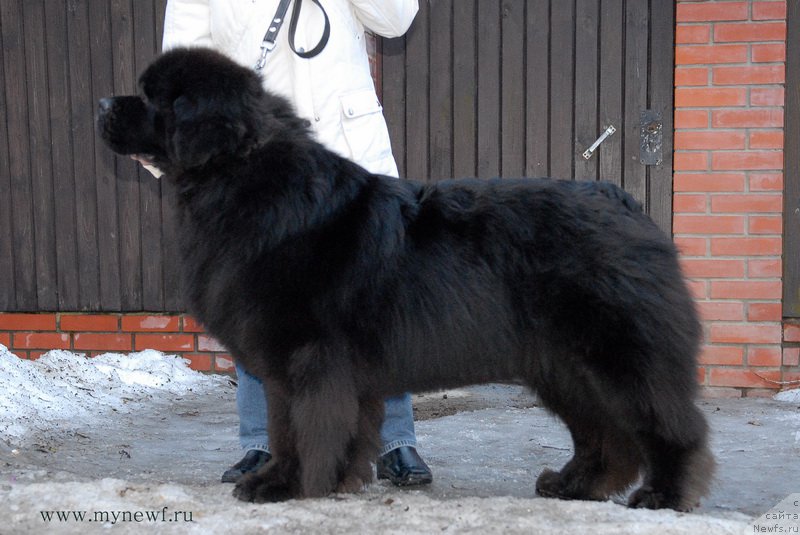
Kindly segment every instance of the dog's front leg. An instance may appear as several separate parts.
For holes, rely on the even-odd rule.
[[[353,375],[350,352],[337,345],[319,342],[306,345],[292,355],[289,370],[288,416],[298,464],[299,497],[320,497],[328,495],[338,487],[348,462],[348,452],[351,442],[358,432],[359,411],[358,398]]]
[[[380,446],[380,428],[384,418],[384,400],[379,397],[368,396],[360,398],[358,428],[357,435],[348,449],[349,459],[335,492],[350,493],[357,492],[373,481],[373,464],[378,457]]]
[[[237,482],[233,494],[241,500],[260,503],[282,501],[301,496],[299,476],[299,463],[295,443],[295,437],[290,418],[290,408],[291,395],[287,385],[281,382],[263,379],[269,408],[268,423],[272,459],[255,473],[247,474]]]

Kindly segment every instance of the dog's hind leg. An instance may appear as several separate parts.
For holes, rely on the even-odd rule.
[[[650,509],[668,508],[683,511],[691,510],[708,491],[713,474],[715,463],[708,446],[708,426],[702,412],[694,405],[695,379],[693,363],[679,359],[669,359],[652,349],[640,359],[649,363],[648,367],[629,367],[626,373],[598,375],[598,381],[604,384],[604,401],[608,411],[637,445],[641,456],[644,475],[643,485],[629,497],[629,506]],[[622,361],[634,359],[621,357]],[[624,355],[620,349],[616,355]]]
[[[542,496],[565,499],[590,499],[599,500],[605,498],[595,491],[603,470],[601,454],[602,431],[593,425],[588,426],[574,422],[566,422],[574,443],[574,455],[560,471],[545,469],[536,482],[536,493]]]
[[[641,462],[638,446],[633,436],[622,429],[619,422],[609,414],[604,394],[598,387],[591,371],[584,367],[563,364],[570,361],[579,363],[584,359],[566,344],[555,345],[552,339],[541,338],[534,341],[526,353],[537,357],[526,359],[523,369],[529,386],[536,392],[543,405],[565,423],[571,435],[574,448],[573,458],[559,471],[545,470],[536,481],[536,491],[539,495],[566,499],[605,500],[611,495],[624,490],[635,482],[639,475]]]
[[[568,409],[560,410],[554,410],[565,422],[572,436],[574,447],[574,457],[559,471],[546,470],[537,478],[536,491],[542,496],[566,499],[604,500],[614,493],[621,492],[634,483],[639,474],[640,464],[640,456],[636,445],[624,431],[612,425],[607,417],[595,414],[593,419],[578,415]]]
[[[559,473],[545,472],[537,482],[537,491],[544,495],[570,498],[603,499],[635,482],[641,469],[644,473],[644,483],[629,498],[629,506],[655,509],[668,508],[685,511],[694,507],[702,496],[707,494],[714,469],[713,457],[707,446],[707,424],[704,417],[694,404],[691,372],[672,369],[671,381],[667,381],[668,373],[657,371],[650,376],[642,375],[619,377],[597,375],[595,383],[603,386],[592,393],[590,380],[574,386],[581,394],[562,392],[560,398],[548,406],[567,423],[575,444],[575,456]],[[654,358],[650,361],[655,363],[664,361]]]
[[[662,410],[655,409],[648,419],[650,423],[640,428],[638,434],[646,465],[646,473],[643,485],[629,497],[629,506],[649,509],[668,508],[684,511],[691,510],[708,491],[713,474],[715,463],[707,444],[707,424],[702,414],[690,400],[680,406],[671,406]]]

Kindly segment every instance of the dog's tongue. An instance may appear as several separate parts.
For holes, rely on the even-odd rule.
[[[143,167],[153,175],[156,179],[160,178],[163,174],[163,172],[157,167],[153,165],[143,163]]]
[[[129,156],[135,160],[142,164],[143,167],[153,175],[157,179],[161,177],[163,173],[160,169],[153,165],[151,161],[145,155],[133,154]]]

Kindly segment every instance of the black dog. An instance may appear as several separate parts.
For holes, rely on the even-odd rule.
[[[181,239],[190,311],[251,371],[268,385],[272,461],[237,485],[235,495],[244,500],[271,501],[357,490],[371,480],[384,398],[406,391],[423,391],[486,382],[520,380],[532,388],[546,407],[566,422],[574,440],[575,455],[560,472],[544,471],[535,486],[542,496],[600,500],[631,487],[643,473],[643,483],[628,500],[635,507],[690,509],[707,490],[714,463],[707,446],[707,424],[694,403],[696,389],[695,361],[702,332],[672,244],[629,195],[611,184],[536,179],[456,180],[428,184],[374,175],[319,145],[285,100],[265,92],[257,74],[208,49],[179,49],[159,57],[139,79],[144,95],[101,100],[98,127],[106,143],[119,154],[133,154],[156,163],[177,186],[177,200],[182,218]]]

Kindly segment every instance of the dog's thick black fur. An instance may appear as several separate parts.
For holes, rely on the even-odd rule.
[[[695,406],[695,362],[702,332],[672,244],[629,195],[613,185],[545,179],[453,180],[429,184],[375,175],[319,145],[285,100],[264,92],[258,75],[207,49],[178,49],[159,57],[139,79],[144,95],[101,100],[98,127],[104,140],[119,154],[137,154],[155,162],[177,186],[177,201],[182,217],[181,240],[190,309],[216,338],[268,386],[272,461],[235,487],[238,498],[262,502],[358,490],[371,479],[385,397],[407,391],[424,391],[477,383],[520,380],[537,393],[543,404],[566,423],[574,440],[575,455],[559,472],[543,471],[535,488],[543,496],[601,500],[627,489],[643,474],[643,485],[629,497],[630,506],[689,510],[708,489],[714,462],[708,449],[706,420]]]

